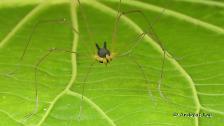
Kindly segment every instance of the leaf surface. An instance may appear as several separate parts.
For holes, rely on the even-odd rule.
[[[1,20],[0,47],[1,60],[0,67],[0,116],[1,120],[0,125],[17,126],[23,125],[52,126],[94,125],[129,126],[141,126],[145,125],[162,126],[178,125],[186,126],[193,125],[197,126],[216,125],[222,125],[224,115],[223,108],[223,81],[223,38],[224,31],[222,22],[223,18],[223,11],[222,2],[193,2],[189,0],[169,1],[146,0],[138,1],[122,1],[121,7],[122,11],[137,9],[142,11],[151,22],[155,21],[153,25],[154,30],[170,55],[176,58],[166,56],[163,81],[161,89],[167,99],[161,98],[158,89],[158,83],[160,77],[163,54],[162,47],[148,36],[144,37],[132,51],[132,56],[119,57],[120,54],[127,52],[136,41],[136,36],[147,30],[147,23],[141,15],[133,14],[122,16],[118,29],[116,40],[112,49],[112,35],[119,0],[93,1],[81,0],[81,8],[72,3],[58,0],[58,1],[43,2],[17,6],[8,6],[0,7]],[[50,48],[59,48],[72,50],[78,53],[74,54],[58,52],[53,53],[44,60],[38,68],[37,79],[39,100],[38,113],[24,121],[25,116],[35,108],[35,91],[34,87],[35,81],[35,65],[41,57],[45,55]],[[24,59],[20,64],[18,62],[34,24],[39,21],[49,19],[63,19],[71,21],[71,25],[78,30],[79,34],[75,33],[68,25],[53,23],[40,24],[33,35],[32,40]],[[95,54],[95,43],[102,45],[104,40],[115,55],[112,62],[106,66],[97,62],[93,58]],[[174,116],[173,113],[202,113],[211,114],[212,118],[202,117],[197,118]],[[16,74],[6,74],[15,69],[17,69]],[[83,100],[81,103],[83,86],[84,90]],[[156,21],[158,14],[162,16]],[[82,108],[80,114],[80,104]]]

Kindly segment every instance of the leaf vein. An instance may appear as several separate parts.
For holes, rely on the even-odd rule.
[[[11,115],[7,112],[3,110],[0,109],[0,112],[8,116],[9,118],[22,125],[24,125],[24,124],[17,120]]]
[[[16,35],[14,34],[23,27],[23,25],[27,23],[27,21],[28,21],[36,14],[40,12],[40,10],[44,9],[46,6],[47,8],[47,6],[46,2],[44,2],[38,5],[32,10],[24,17],[23,16],[23,20],[22,18],[15,27],[6,35],[0,43],[0,48],[1,48],[14,36],[12,35]]]
[[[94,107],[96,111],[100,114],[101,114],[101,116],[105,118],[111,126],[116,126],[116,125],[112,119],[98,106],[92,101],[86,97],[84,96],[83,96],[83,100],[93,107],[93,109]],[[81,99],[82,97],[82,95],[79,94],[75,92],[71,91],[67,91],[67,94],[72,96],[77,97]]]
[[[71,57],[72,69],[72,76],[68,84],[63,91],[60,92],[53,100],[50,105],[48,109],[37,125],[38,126],[40,126],[46,119],[49,114],[53,108],[55,104],[58,100],[60,98],[68,92],[70,88],[73,84],[76,77],[77,72],[76,69],[77,65],[76,67],[76,55],[73,53],[71,53]],[[77,31],[78,29],[78,24],[76,7],[77,5],[72,3],[72,2],[71,0],[70,12],[71,11],[72,23],[73,29],[74,27]],[[78,40],[78,34],[74,32],[73,33],[74,38],[73,36],[72,50],[73,52],[77,52],[76,51]]]

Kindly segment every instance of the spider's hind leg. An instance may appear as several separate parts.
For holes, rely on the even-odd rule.
[[[151,90],[152,84],[149,78],[149,77],[146,72],[144,68],[137,60],[132,54],[130,54],[126,56],[127,58],[135,64],[138,69],[139,67],[139,71],[143,77],[146,85],[148,94],[151,99],[153,104],[156,106],[156,100],[154,96],[153,95],[152,88]]]

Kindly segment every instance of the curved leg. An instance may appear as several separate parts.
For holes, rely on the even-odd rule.
[[[56,19],[48,20],[42,20],[36,21],[38,22],[34,24],[31,32],[28,38],[27,42],[23,51],[17,63],[17,68],[14,68],[16,69],[8,73],[8,75],[15,74],[19,68],[19,66],[18,66],[23,60],[28,49],[32,39],[33,35],[38,27],[38,26],[42,24],[51,23],[64,24],[70,27],[72,31],[77,33],[78,34],[80,33],[74,28],[70,25],[71,23],[72,22],[68,21],[64,18],[60,19]]]
[[[146,29],[147,31],[143,33],[138,36],[139,37],[147,35],[160,45],[164,52],[166,50],[163,45],[156,33],[155,33],[153,28],[153,24],[155,24],[155,21],[158,21],[161,17],[162,15],[165,11],[165,9],[162,11],[160,15],[159,14],[157,18],[156,16],[156,20],[154,20],[154,23],[152,24],[141,10],[136,10],[122,11],[120,10],[121,4],[121,0],[120,0],[119,4],[118,13],[114,24],[113,33],[112,45],[114,45],[113,43],[117,42],[116,41],[116,34],[120,20],[122,16],[126,15],[135,14],[135,13],[138,14],[143,17],[144,20],[147,24],[147,29]]]
[[[140,70],[141,73],[144,78],[145,82],[147,85],[146,85],[148,89],[148,94],[152,99],[152,103],[156,103],[155,100],[155,99],[152,93],[150,86],[150,81],[145,71],[140,63],[130,54],[129,53],[128,57]]]
[[[35,106],[33,110],[30,114],[26,115],[24,121],[25,121],[34,115],[38,112],[39,101],[38,92],[38,87],[37,76],[38,68],[44,60],[46,60],[47,57],[51,54],[55,52],[59,52],[72,53],[76,54],[78,53],[69,50],[57,48],[52,48],[50,49],[39,59],[35,65],[34,69],[35,75],[35,83],[34,81],[35,87]]]
[[[163,44],[156,33],[155,33],[152,25],[147,18],[144,13],[140,10],[135,10],[123,11],[125,12],[120,11],[121,1],[122,0],[120,0],[119,5],[118,13],[117,17],[115,21],[113,33],[113,37],[112,45],[114,45],[113,43],[115,43],[117,29],[118,29],[119,22],[121,18],[123,15],[127,15],[131,14],[136,13],[143,17],[143,18],[147,24],[147,31],[143,33],[138,36],[137,35],[137,40],[135,40],[135,42],[127,52],[121,54],[120,56],[124,56],[132,52],[132,51],[140,42],[144,37],[146,35],[153,39],[160,46],[164,53],[163,54],[162,64],[161,68],[160,79],[158,82],[158,89],[159,93],[162,98],[165,98],[161,90],[162,81],[164,77],[164,68],[166,55],[172,58],[174,58],[166,53],[167,52]],[[157,22],[160,18],[162,14],[166,10],[163,10],[161,14],[156,18]]]
[[[79,5],[81,15],[84,21],[84,22],[87,32],[89,39],[90,42],[92,46],[95,45],[94,42],[93,38],[94,34],[93,33],[90,29],[89,26],[90,28],[89,22],[88,24],[88,19],[85,13],[85,10],[81,4],[80,0],[74,0],[74,3]],[[94,47],[93,51],[94,49],[94,53],[96,51]],[[88,48],[88,46],[87,46],[84,48]],[[90,50],[89,52],[91,52]]]
[[[81,120],[81,116],[83,109],[82,111],[83,107],[82,109],[83,102],[83,98],[84,94],[85,84],[88,78],[90,71],[91,73],[92,68],[96,62],[97,61],[93,61],[89,66],[87,70],[86,74],[83,81],[82,87],[82,91],[81,95],[82,95],[80,102],[80,109],[78,117],[79,120]]]

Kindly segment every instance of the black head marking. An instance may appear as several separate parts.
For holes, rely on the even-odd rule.
[[[96,47],[98,51],[97,53],[99,57],[104,58],[106,58],[106,55],[109,55],[110,57],[110,52],[106,47],[106,41],[105,41],[102,48],[101,49],[97,43],[96,42]]]
[[[100,48],[98,44],[96,42],[96,47],[99,52]]]
[[[103,46],[106,50],[107,48],[106,41],[105,40]]]

